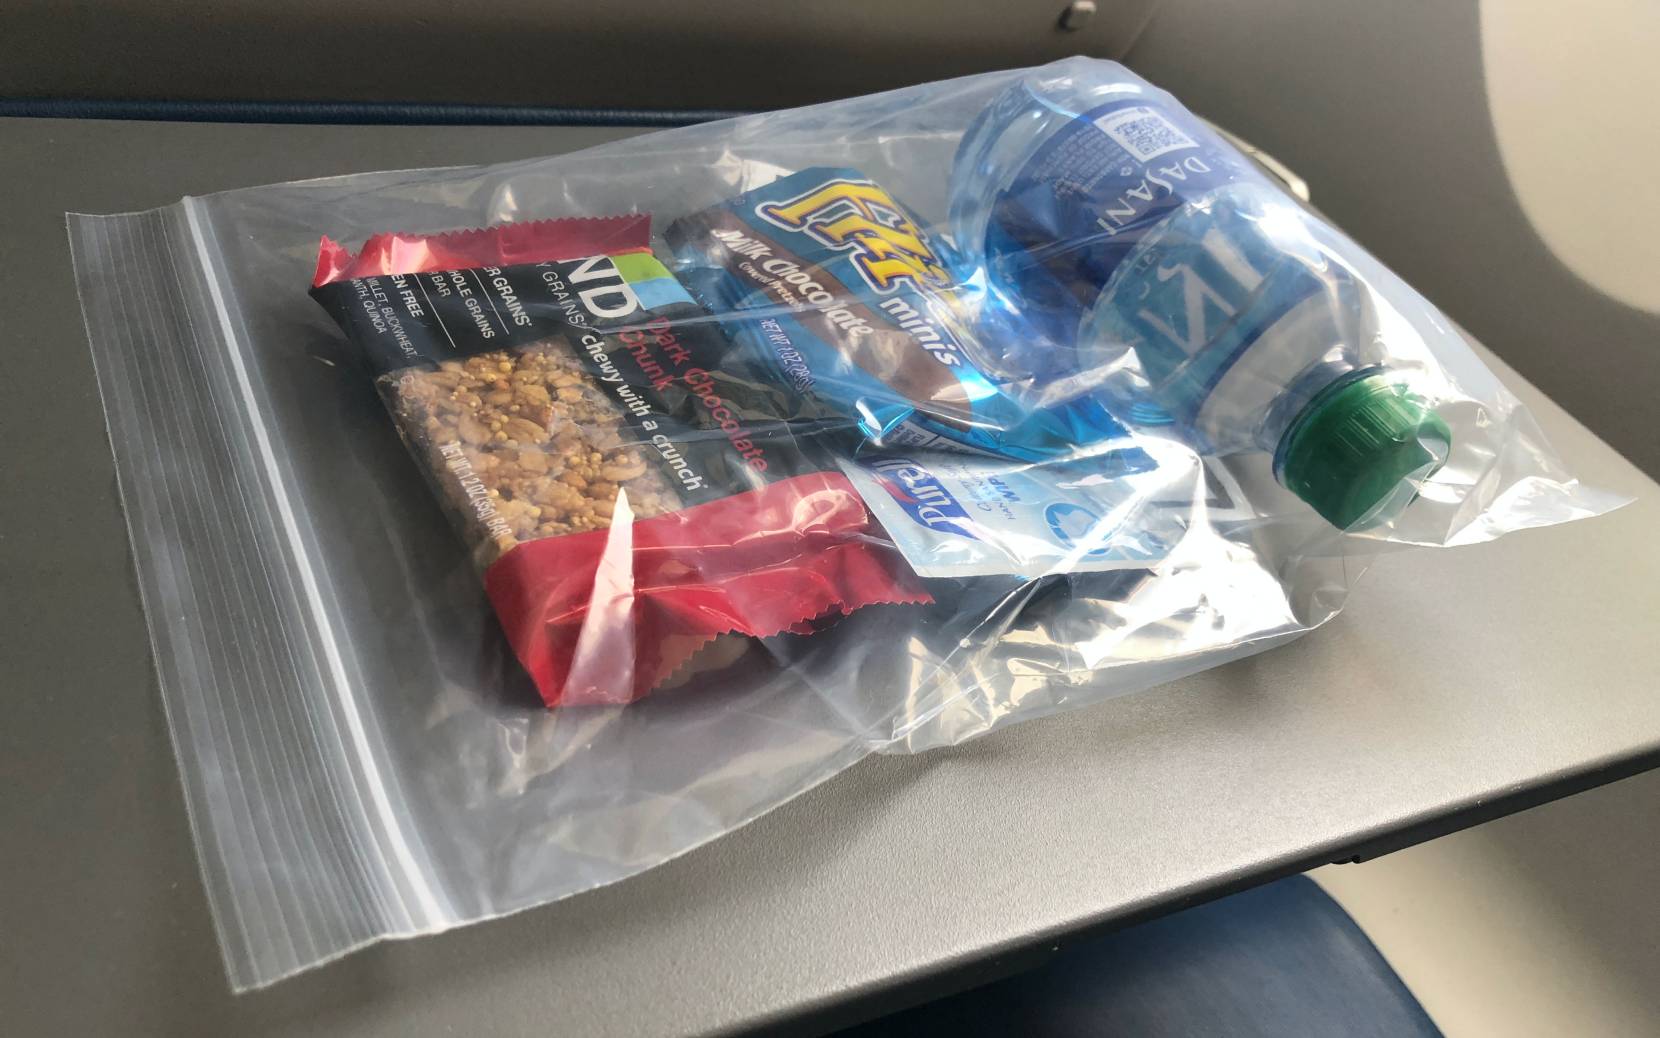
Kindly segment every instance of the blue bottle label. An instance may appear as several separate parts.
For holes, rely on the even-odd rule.
[[[1057,343],[1072,343],[1081,317],[1140,238],[1183,205],[1230,183],[1260,176],[1239,153],[1186,113],[1131,98],[1114,100],[1086,112],[1055,133],[1040,146],[993,203],[987,245],[993,276],[1021,298],[1023,313]]]
[[[1080,365],[1087,367],[1110,363],[1126,347],[1134,350],[1140,371],[1176,421],[1188,422],[1225,373],[1290,312],[1315,296],[1325,299],[1324,313],[1340,314],[1357,306],[1343,271],[1332,266],[1305,232],[1299,213],[1276,198],[1250,189],[1232,192],[1209,211],[1179,214],[1149,239],[1149,245],[1120,267],[1110,287],[1102,294],[1080,343]],[[1333,332],[1298,345],[1316,353],[1341,344],[1342,334]]]

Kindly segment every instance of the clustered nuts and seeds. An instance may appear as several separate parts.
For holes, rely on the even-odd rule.
[[[521,541],[608,528],[621,492],[636,518],[648,518],[678,507],[679,500],[639,446],[625,443],[625,414],[601,391],[563,342],[549,341],[507,351],[496,351],[444,362],[437,370],[407,370],[382,376],[382,386],[404,436],[427,462],[448,503],[460,512],[481,564],[486,565]]]

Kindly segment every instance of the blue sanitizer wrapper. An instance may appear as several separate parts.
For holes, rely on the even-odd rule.
[[[818,167],[800,171],[675,222],[665,234],[686,279],[738,344],[797,393],[853,421],[874,446],[912,450],[958,450],[1034,461],[1068,456],[1084,445],[1101,465],[1128,472],[1148,463],[1120,424],[1097,402],[1079,399],[1057,407],[1033,407],[1002,389],[975,360],[979,352],[948,243],[931,238],[909,211],[877,184],[853,169]]]
[[[1049,574],[1154,569],[1163,564],[1192,526],[1230,529],[1251,519],[1243,491],[1225,468],[1170,440],[1148,439],[1142,445],[1156,462],[1135,473],[1106,475],[1092,459],[1039,463],[940,452],[870,453],[840,465],[895,544],[920,577],[941,578],[1012,575],[1035,579]]]

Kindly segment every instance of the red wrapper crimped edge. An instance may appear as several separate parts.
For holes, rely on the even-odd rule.
[[[840,473],[808,474],[648,519],[633,519],[620,498],[609,529],[520,542],[485,571],[485,589],[515,653],[549,707],[628,703],[644,695],[711,641],[724,633],[760,637],[811,630],[811,623],[875,604],[921,604],[932,600],[892,545],[883,541],[860,496]],[[370,238],[356,255],[325,237],[321,243],[315,285],[365,277],[552,261],[649,249],[649,216],[543,221],[429,235],[383,234]]]
[[[628,702],[648,692],[713,637],[727,632],[764,637],[799,629],[810,620],[847,613],[869,604],[925,603],[930,600],[892,547],[872,539],[872,522],[859,495],[841,474],[818,472],[650,519],[614,522],[610,529],[523,542],[486,571],[486,590],[516,653],[551,706]]]
[[[556,219],[429,234],[386,233],[370,236],[356,254],[325,236],[321,241],[313,287],[364,277],[421,273],[553,261],[649,248],[649,215],[635,214],[611,217]]]

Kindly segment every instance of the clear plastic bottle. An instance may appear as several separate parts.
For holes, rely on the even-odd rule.
[[[998,372],[1053,394],[1088,396],[1131,425],[1168,425],[1202,451],[1224,454],[1256,450],[1273,453],[1277,478],[1340,529],[1372,525],[1394,516],[1449,453],[1451,435],[1442,419],[1406,391],[1389,365],[1367,287],[1315,233],[1314,218],[1273,186],[1259,170],[1171,97],[1114,63],[1077,59],[1037,71],[1003,93],[971,125],[960,145],[951,177],[950,221],[957,246],[970,266],[984,271]]]

